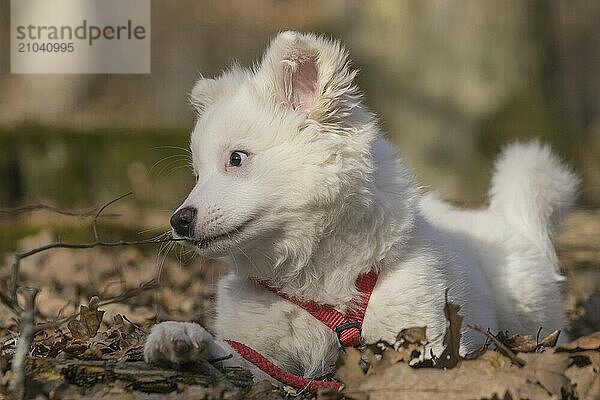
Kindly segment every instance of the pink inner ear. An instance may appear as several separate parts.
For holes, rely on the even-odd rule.
[[[318,73],[317,69],[316,58],[308,56],[299,58],[285,62],[284,71],[285,76],[286,96],[290,107],[298,111],[309,114],[314,106],[317,99],[317,87]]]

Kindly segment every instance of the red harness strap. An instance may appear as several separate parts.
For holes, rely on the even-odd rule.
[[[307,388],[316,393],[319,389],[331,389],[338,391],[342,389],[343,385],[337,381],[332,381],[314,380],[303,377],[287,372],[270,361],[265,357],[253,349],[241,343],[231,340],[224,340],[245,359],[253,364],[267,374],[280,382],[297,389],[303,389]]]
[[[355,306],[345,315],[328,305],[321,304],[311,301],[302,301],[289,296],[272,287],[267,282],[259,282],[264,287],[302,308],[335,332],[342,347],[360,346],[362,342],[361,337],[362,324],[369,300],[377,281],[378,273],[373,270],[368,273],[359,276],[355,284],[360,296]],[[261,354],[244,344],[231,340],[226,340],[243,358],[257,366],[261,370],[284,384],[300,389],[308,388],[313,391],[320,389],[331,389],[340,390],[343,385],[336,381],[330,381],[312,380],[292,374],[274,364]]]

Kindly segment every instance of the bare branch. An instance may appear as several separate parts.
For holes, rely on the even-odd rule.
[[[476,325],[466,325],[470,328],[481,333],[494,343],[499,351],[506,356],[510,358],[512,362],[520,367],[525,367],[526,363],[523,359],[519,358],[516,354],[489,332],[485,330],[483,330],[480,326]]]
[[[15,253],[12,266],[12,276],[10,296],[0,292],[0,302],[8,306],[10,310],[14,312],[20,321],[21,331],[13,361],[12,369],[14,376],[10,384],[10,391],[15,399],[24,399],[26,394],[26,381],[25,368],[27,357],[33,336],[38,332],[47,329],[56,327],[74,320],[79,316],[80,311],[55,321],[35,325],[35,301],[39,290],[32,288],[22,288],[25,299],[25,306],[21,307],[17,299],[17,291],[19,287],[19,276],[21,260],[39,253],[58,248],[75,249],[87,249],[97,247],[111,247],[135,245],[156,244],[168,242],[173,242],[177,240],[170,237],[162,239],[158,237],[143,240],[131,241],[122,240],[111,242],[100,240],[97,229],[97,221],[105,209],[116,202],[132,194],[131,192],[110,201],[98,209],[93,215],[92,228],[95,240],[89,243],[65,243],[61,242],[51,243],[25,251]],[[99,302],[98,306],[121,302],[125,300],[138,295],[143,292],[157,287],[156,279],[143,284],[137,288],[128,290],[118,296]],[[43,208],[67,215],[81,215],[81,213],[69,212],[63,212],[52,207],[40,205],[23,207],[19,209],[0,211],[0,216],[3,214],[12,215]],[[216,375],[218,371],[211,371],[211,374]],[[86,212],[86,215],[91,215],[91,212]],[[220,378],[224,377],[221,373]],[[232,385],[229,383],[228,388]]]
[[[9,218],[18,217],[19,215],[40,210],[46,210],[60,215],[80,217],[87,217],[96,215],[98,207],[95,207],[91,209],[79,211],[65,210],[50,205],[42,204],[35,204],[33,205],[29,205],[8,209],[0,209],[0,218]],[[119,214],[103,214],[103,217],[108,217],[112,218],[120,216]]]
[[[169,239],[151,239],[135,241],[123,241],[109,242],[97,241],[89,243],[83,243],[79,244],[71,243],[64,243],[58,242],[49,244],[23,252],[15,254],[12,269],[11,298],[16,304],[16,293],[19,279],[20,261],[23,259],[48,250],[58,248],[81,249],[87,249],[95,247],[114,247],[134,245],[156,244],[160,243],[176,241],[180,239],[167,238]]]
[[[166,242],[177,241],[181,239],[166,238],[168,239],[149,239],[134,241],[126,241],[122,240],[111,242],[98,241],[87,243],[65,243],[61,242],[51,243],[25,252],[17,253],[18,259],[23,259],[38,253],[46,251],[51,249],[58,248],[83,249],[87,249],[95,247],[114,247],[134,245],[156,244]]]
[[[130,289],[112,298],[101,301],[98,303],[97,307],[104,306],[110,304],[119,303],[130,298],[135,297],[143,292],[154,289],[159,286],[154,278],[150,281],[143,283],[137,288]],[[62,325],[66,324],[75,319],[80,315],[79,310],[70,315],[54,321],[35,325],[34,330],[35,333],[44,330],[56,328]]]
[[[26,395],[26,361],[32,339],[35,333],[34,327],[35,303],[39,289],[35,288],[22,288],[25,299],[25,310],[21,315],[21,332],[17,344],[16,350],[12,360],[12,368],[13,376],[9,387],[14,399],[23,400]]]
[[[95,215],[92,224],[93,231],[95,240],[100,242],[99,236],[97,230],[97,220],[100,215],[106,208],[124,198],[133,194],[133,192],[129,192],[116,198],[108,202],[101,207],[100,208]]]
[[[100,240],[97,230],[97,221],[99,217],[106,208],[120,200],[134,193],[129,192],[108,202],[102,206],[95,212],[92,224],[92,229],[94,234],[95,242],[81,244],[59,243],[52,243],[27,251],[15,254],[12,266],[11,289],[10,297],[9,301],[4,301],[4,299],[0,299],[12,309],[21,312],[16,296],[19,279],[20,265],[20,261],[25,258],[44,251],[54,248],[61,248],[84,249],[96,247],[110,247],[132,245],[138,245],[160,243],[164,241],[152,239],[137,241],[129,241],[105,242]],[[54,207],[39,205],[43,207],[54,210]],[[67,212],[71,215],[77,214],[71,212]],[[171,241],[174,239],[168,239],[167,241]]]

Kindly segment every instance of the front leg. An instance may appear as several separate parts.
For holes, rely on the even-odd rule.
[[[146,340],[144,347],[144,358],[147,363],[160,364],[173,364],[178,365],[193,361],[197,359],[203,359],[208,360],[219,356],[214,354],[217,350],[214,339],[203,327],[198,324],[193,323],[168,321],[153,326]]]
[[[153,326],[144,346],[144,358],[147,363],[155,364],[180,365],[196,361],[200,359],[209,360],[230,357],[220,362],[223,367],[243,367],[250,370],[253,374],[255,381],[268,380],[275,384],[279,383],[254,365],[249,363],[225,342],[216,339],[200,325],[195,323],[168,321]]]

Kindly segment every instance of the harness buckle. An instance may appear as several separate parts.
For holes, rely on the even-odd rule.
[[[344,331],[345,331],[349,329],[356,328],[359,332],[359,340],[362,333],[362,327],[360,323],[356,321],[353,321],[345,323],[339,325],[335,327],[335,331],[337,335],[338,340],[342,348],[348,347],[342,342],[341,335]],[[361,347],[361,344],[358,344],[357,347]]]

